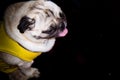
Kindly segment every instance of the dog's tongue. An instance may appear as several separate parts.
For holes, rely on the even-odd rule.
[[[66,28],[62,31],[64,32],[59,33],[60,38],[61,37],[63,37],[68,33],[68,29]]]

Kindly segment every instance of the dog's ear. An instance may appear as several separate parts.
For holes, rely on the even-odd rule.
[[[35,20],[33,19],[28,18],[30,17],[25,16],[23,17],[22,17],[19,23],[18,27],[17,27],[20,32],[20,33],[24,33],[29,27],[31,25],[35,23]]]

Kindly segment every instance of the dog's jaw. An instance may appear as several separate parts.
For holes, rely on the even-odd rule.
[[[20,40],[19,43],[22,44],[23,47],[31,51],[38,52],[47,52],[51,50],[55,43],[55,38],[51,38],[53,39],[42,39],[41,42],[36,43],[38,42],[34,43],[31,41]]]

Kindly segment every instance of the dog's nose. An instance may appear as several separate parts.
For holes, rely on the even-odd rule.
[[[66,23],[65,22],[61,22],[59,25],[60,30],[63,31],[65,29],[66,25]]]

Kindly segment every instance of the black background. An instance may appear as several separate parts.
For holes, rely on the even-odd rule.
[[[67,79],[80,80],[85,80],[89,79],[94,80],[111,80],[112,71],[112,67],[114,62],[114,50],[113,45],[115,44],[113,36],[114,31],[113,27],[119,25],[119,8],[120,7],[115,4],[112,5],[111,1],[107,1],[89,0],[51,0],[53,1],[60,6],[66,15],[68,23],[68,28],[69,32],[66,37],[62,38],[58,38],[54,47],[51,51],[43,54],[36,59],[35,60],[35,64],[34,62],[33,66],[39,68],[39,69],[41,73],[41,77],[34,80],[48,80],[53,79],[57,80],[60,79],[64,79],[69,80]],[[2,20],[5,8],[10,4],[21,1],[26,1],[24,0],[6,0],[2,1],[2,0],[0,2],[0,14],[1,20]],[[1,75],[0,77],[2,80],[7,80],[7,76],[2,74],[0,74]],[[2,76],[6,76],[6,78],[4,77]]]

